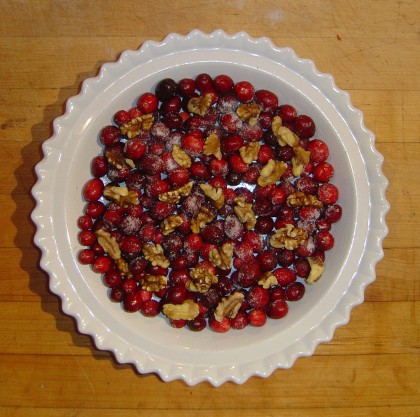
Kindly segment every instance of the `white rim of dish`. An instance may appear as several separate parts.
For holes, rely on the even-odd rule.
[[[83,81],[80,93],[67,101],[66,112],[53,122],[53,136],[43,143],[44,158],[36,167],[38,180],[31,191],[37,203],[31,217],[38,228],[33,242],[42,250],[41,266],[50,275],[50,290],[61,297],[63,311],[76,319],[79,331],[91,335],[99,349],[112,351],[119,363],[132,363],[140,373],[156,373],[165,381],[183,379],[189,386],[206,380],[216,387],[227,381],[242,383],[252,376],[268,377],[276,368],[290,368],[298,357],[311,355],[319,343],[331,340],[336,328],[348,322],[351,309],[364,301],[364,288],[374,281],[376,264],[383,256],[382,242],[388,232],[385,220],[389,207],[385,194],[388,183],[382,172],[383,157],[376,149],[374,135],[364,125],[362,113],[351,105],[348,93],[337,88],[331,75],[319,73],[312,61],[298,58],[291,48],[277,48],[268,38],[253,38],[243,31],[231,36],[220,30],[208,34],[195,30],[186,35],[170,34],[161,42],[147,41],[137,51],[124,51],[117,62],[104,64],[97,77]],[[74,127],[84,105],[108,90],[112,90],[115,81],[142,65],[150,66],[165,64],[165,59],[184,53],[184,58],[191,58],[196,51],[207,52],[209,57],[201,60],[217,59],[220,53],[225,60],[231,54],[242,54],[275,65],[285,67],[310,84],[330,102],[338,114],[345,118],[345,123],[354,138],[364,138],[357,143],[365,169],[369,195],[365,196],[365,205],[368,209],[366,221],[366,236],[361,237],[360,261],[345,288],[338,289],[341,295],[332,309],[322,313],[321,320],[293,340],[283,349],[276,351],[267,348],[267,341],[257,346],[262,352],[254,358],[245,353],[237,362],[217,364],[217,356],[225,353],[223,349],[215,353],[216,362],[201,365],[195,360],[188,364],[188,359],[173,360],[172,353],[153,345],[153,352],[145,346],[131,345],[124,339],[125,333],[115,335],[109,322],[105,323],[86,304],[78,292],[78,284],[68,277],[65,263],[57,251],[57,219],[59,195],[52,202],[51,193],[54,189],[57,175],[53,175],[63,157],[63,143]]]

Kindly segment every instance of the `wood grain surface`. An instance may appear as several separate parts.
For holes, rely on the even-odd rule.
[[[407,0],[270,1],[266,0],[198,1],[160,1],[0,0],[0,130],[2,162],[0,168],[0,204],[2,215],[0,236],[0,415],[6,417],[40,416],[51,417],[218,416],[363,417],[420,416],[420,240],[420,184],[417,175],[420,158],[420,85],[419,2]],[[124,49],[136,49],[146,40],[160,40],[171,31],[185,34],[195,28],[208,32],[220,28],[231,34],[244,30],[252,36],[268,36],[276,45],[293,47],[300,57],[313,59],[320,71],[332,74],[338,86],[350,92],[353,104],[364,112],[366,126],[376,134],[378,149],[384,156],[383,170],[390,182],[387,194],[391,207],[387,219],[389,234],[384,243],[385,257],[377,266],[377,280],[367,288],[364,303],[353,310],[349,324],[338,329],[332,341],[319,346],[312,357],[299,359],[290,370],[278,370],[268,379],[252,378],[242,385],[227,383],[216,389],[205,382],[191,388],[180,381],[164,383],[155,375],[138,375],[130,365],[119,365],[109,353],[97,350],[89,337],[79,333],[73,320],[61,312],[59,299],[48,291],[48,276],[37,266],[41,255],[32,242],[35,229],[29,218],[35,204],[29,192],[35,181],[34,166],[42,157],[41,144],[52,134],[52,120],[62,114],[67,99],[77,93],[83,79],[96,75],[101,64],[116,60]]]

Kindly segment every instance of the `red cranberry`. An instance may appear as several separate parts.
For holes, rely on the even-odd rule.
[[[82,230],[78,235],[78,240],[81,245],[86,246],[90,246],[96,242],[97,240],[96,236],[92,231],[88,230]]]
[[[268,234],[272,231],[274,226],[274,222],[272,218],[268,216],[261,216],[257,218],[255,228],[256,231],[262,234]]]
[[[294,124],[294,129],[296,134],[300,137],[305,138],[309,138],[313,136],[315,132],[315,124],[312,118],[306,115],[300,115],[296,117]]]
[[[269,271],[276,267],[277,263],[277,258],[276,253],[272,250],[269,249],[262,252],[261,252],[257,255],[257,259],[260,264],[262,272],[263,271]]]
[[[196,89],[195,81],[193,79],[189,78],[183,78],[185,79],[181,79],[178,83],[178,92],[181,96],[186,97],[191,97],[194,93]]]
[[[193,156],[198,156],[202,153],[204,145],[204,140],[200,137],[190,134],[188,134],[182,138],[182,148],[188,153]]]
[[[178,285],[177,286],[170,288],[166,296],[169,303],[176,304],[181,304],[186,300],[187,296],[187,291],[184,286]]]
[[[260,173],[259,169],[255,166],[251,166],[247,171],[243,173],[242,178],[245,183],[250,184],[257,184],[258,179],[260,175]]]
[[[165,115],[165,121],[166,119],[166,115],[171,114],[175,114],[179,115],[179,116],[181,120],[181,126],[182,124],[182,118],[179,114],[179,112],[181,109],[181,104],[182,106],[181,99],[177,96],[175,96],[163,102],[161,106],[160,107],[160,111],[162,115]]]
[[[274,271],[273,270],[273,275],[276,277],[277,281],[280,286],[284,287],[289,284],[296,281],[296,276],[295,272],[288,268],[279,268]]]
[[[170,99],[176,95],[177,91],[177,84],[173,79],[169,78],[165,78],[158,82],[158,83],[155,88],[155,93],[157,97],[160,101],[165,101]]]
[[[92,217],[89,216],[85,214],[85,215],[80,216],[77,221],[77,224],[80,229],[84,230],[88,230],[92,227],[93,223]]]
[[[261,164],[266,164],[268,163],[270,159],[275,159],[275,154],[274,149],[270,146],[266,144],[262,144],[260,148],[258,156],[258,162],[263,163]]]
[[[280,319],[284,317],[288,314],[289,307],[286,301],[282,299],[277,299],[270,303],[268,307],[267,316],[273,319]]]
[[[207,324],[207,323],[204,317],[201,317],[199,316],[188,322],[188,328],[193,331],[201,331],[205,329]]]
[[[277,256],[279,265],[283,266],[281,267],[286,267],[290,266],[293,262],[295,258],[293,251],[285,249],[283,249],[279,251]]]
[[[245,328],[249,323],[246,313],[242,311],[239,311],[236,315],[235,317],[230,320],[231,326],[233,329],[240,330]]]
[[[319,199],[323,204],[328,205],[330,205],[335,204],[339,197],[339,193],[338,188],[334,185],[330,183],[324,183],[319,186],[317,193],[317,195]]]
[[[297,259],[294,263],[294,268],[297,276],[304,278],[308,277],[311,270],[310,264],[309,263],[307,259]]]
[[[181,115],[177,112],[169,112],[165,115],[164,120],[164,122],[170,130],[171,129],[179,129],[183,125],[184,121]]]
[[[109,295],[112,302],[122,302],[125,296],[125,293],[121,286],[117,286],[117,287],[112,288]]]
[[[252,100],[254,96],[255,90],[253,86],[250,82],[246,81],[239,81],[241,82],[237,82],[234,86],[234,93],[236,98],[243,103],[248,102]]]
[[[190,178],[190,171],[187,169],[183,167],[178,167],[169,173],[168,178],[171,184],[177,187],[180,187],[188,182]]]
[[[329,149],[326,143],[322,140],[318,139],[314,139],[309,142],[308,147],[309,152],[310,150],[311,156],[311,160],[316,163],[324,162],[328,157],[329,155]]]
[[[200,92],[205,91],[211,89],[213,85],[213,81],[211,76],[210,75],[206,73],[201,73],[203,74],[200,74],[196,77],[195,82],[196,87]]]
[[[229,165],[232,171],[239,174],[243,173],[248,170],[249,167],[247,163],[244,162],[239,154],[233,154],[229,156]]]
[[[159,302],[153,299],[149,299],[151,300],[147,300],[142,303],[140,309],[142,314],[147,317],[154,317],[158,315],[160,311],[160,307]]]
[[[334,223],[340,220],[342,215],[342,209],[340,205],[336,204],[326,208],[325,213],[325,219],[329,224]]]
[[[86,201],[91,202],[99,200],[102,196],[104,185],[102,181],[98,178],[93,178],[86,183],[83,189],[83,197],[84,197]]]
[[[304,296],[305,290],[305,285],[300,282],[296,282],[289,284],[285,289],[285,294],[286,300],[291,301],[296,301],[300,299]]]
[[[317,248],[323,251],[326,251],[331,249],[334,245],[334,238],[332,234],[330,232],[326,231],[319,231],[315,236],[315,244]]]
[[[85,214],[93,218],[93,219],[97,219],[102,216],[106,209],[105,204],[100,201],[95,201],[87,204],[85,208]]]
[[[107,272],[111,269],[112,265],[112,260],[107,256],[98,256],[94,261],[92,265],[92,268],[94,272],[102,274]]]
[[[212,225],[208,225],[201,230],[201,233],[203,238],[205,242],[216,244],[220,244],[223,239],[223,234],[224,234],[222,230],[216,226]]]
[[[142,303],[142,300],[138,293],[135,292],[133,293],[126,294],[126,295],[123,301],[123,306],[126,312],[135,312],[139,311]]]
[[[105,157],[103,156],[97,156],[92,160],[91,165],[91,171],[93,176],[98,178],[102,177],[107,174],[108,168],[108,163]]]
[[[137,107],[144,113],[152,113],[156,111],[158,109],[159,101],[155,94],[147,92],[147,93],[142,94],[139,98],[137,102]]]
[[[273,92],[266,90],[257,90],[255,93],[255,99],[256,103],[260,105],[264,111],[273,111],[277,108],[278,104],[278,98]]]
[[[138,165],[138,167],[147,175],[157,175],[163,172],[164,167],[161,159],[159,156],[150,154],[146,154],[139,160]]]
[[[183,287],[190,278],[189,271],[188,269],[181,269],[179,270],[172,270],[170,273],[169,277],[172,284]]]
[[[213,85],[216,91],[220,94],[225,95],[229,94],[232,90],[234,83],[231,77],[230,77],[226,75],[219,75],[215,77],[213,81]]]
[[[79,262],[86,265],[91,264],[92,264],[95,259],[95,252],[91,249],[83,249],[79,252],[78,257]]]
[[[255,308],[257,309],[250,310],[247,315],[248,321],[249,319],[249,324],[254,327],[261,327],[265,324],[267,320],[267,316],[265,312],[261,309]]]
[[[117,127],[110,125],[103,128],[100,134],[100,138],[99,138],[102,144],[106,146],[111,146],[117,144],[120,140],[121,136],[120,135],[120,131]]]
[[[126,157],[134,160],[142,158],[144,154],[145,154],[147,150],[147,146],[145,142],[141,139],[137,138],[132,138],[126,142],[124,150]]]
[[[238,280],[242,287],[249,287],[256,283],[260,277],[261,271],[260,265],[258,261],[254,260],[254,261],[244,263],[238,270]]]
[[[208,168],[204,163],[200,161],[196,161],[191,165],[190,170],[191,174],[197,179],[202,180],[208,180],[212,177]]]
[[[222,127],[227,133],[234,134],[239,132],[242,127],[243,123],[239,116],[236,113],[232,112],[231,113],[227,113],[221,116],[220,123]]]
[[[269,302],[270,298],[268,289],[266,289],[260,286],[255,286],[253,287],[252,287],[247,295],[246,300],[251,308],[264,308]]]
[[[287,105],[280,105],[277,111],[278,115],[282,118],[283,123],[289,123],[294,121],[297,116],[297,112],[295,108],[293,106],[289,105],[285,104]]]
[[[216,159],[212,159],[210,162],[209,167],[212,174],[217,177],[223,177],[228,173],[229,167],[227,161],[223,159],[220,160]]]
[[[118,125],[121,125],[126,123],[130,121],[130,116],[128,112],[124,110],[121,110],[116,113],[115,114],[113,118],[114,122]]]
[[[212,318],[209,318],[209,327],[214,331],[218,333],[224,333],[230,330],[231,326],[230,320],[226,317],[223,318],[221,322],[217,321],[214,317],[210,317]]]
[[[141,251],[142,249],[142,242],[139,237],[135,236],[128,236],[124,237],[120,244],[120,247],[123,252],[130,253],[137,253]]]

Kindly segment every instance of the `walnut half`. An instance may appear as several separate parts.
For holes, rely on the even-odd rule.
[[[269,238],[269,242],[272,247],[277,248],[284,248],[290,250],[296,249],[303,244],[308,237],[307,232],[303,229],[296,227],[291,224],[288,224],[284,227],[276,230],[274,234]]]
[[[282,121],[280,116],[275,116],[272,121],[272,125],[271,126],[273,134],[275,135],[280,146],[284,146],[288,145],[294,147],[299,144],[299,137],[288,128],[282,125]]]
[[[106,185],[103,192],[104,197],[113,201],[120,206],[124,208],[134,205],[138,205],[139,201],[137,192],[133,190],[129,190],[126,186],[114,186]]]
[[[228,298],[223,297],[216,308],[214,314],[215,319],[220,322],[226,317],[230,318],[234,318],[237,314],[241,306],[242,302],[244,298],[244,294],[235,290]]]
[[[303,192],[298,191],[296,192],[291,194],[287,197],[286,204],[291,207],[313,206],[314,207],[322,208],[323,206],[322,201],[318,200],[316,196],[303,193]]]
[[[223,270],[228,270],[232,267],[233,248],[232,244],[228,242],[222,244],[221,249],[212,248],[209,253],[209,260],[213,266],[218,267]]]
[[[248,144],[243,146],[239,149],[239,151],[241,158],[245,163],[250,164],[254,161],[257,160],[258,154],[259,154],[260,146],[259,142],[252,142]]]
[[[169,318],[175,320],[192,320],[199,315],[199,306],[193,300],[187,299],[181,304],[164,304],[162,309],[164,314]]]
[[[192,232],[195,233],[199,233],[202,228],[203,228],[214,219],[215,215],[207,208],[205,207],[201,207],[197,214],[192,218],[190,227]]]
[[[260,171],[260,175],[257,181],[259,185],[263,187],[269,185],[275,184],[282,177],[285,172],[287,168],[287,164],[283,161],[275,161],[271,158],[264,167]]]
[[[154,266],[158,266],[166,268],[170,265],[170,261],[164,255],[162,246],[159,244],[153,245],[155,244],[145,243],[143,246],[142,251],[145,258],[148,261]]]
[[[187,281],[185,286],[189,291],[202,293],[206,293],[210,288],[212,284],[216,284],[218,282],[218,278],[207,268],[203,266],[199,266],[192,269],[190,273],[191,279]]]
[[[161,275],[154,275],[146,274],[143,279],[142,279],[140,284],[142,289],[146,291],[153,292],[157,292],[164,288],[167,284],[167,280],[165,276]]]
[[[258,118],[261,112],[261,107],[256,103],[246,103],[239,105],[236,111],[237,115],[244,121],[248,122],[248,123],[251,127],[256,125],[258,121]]]
[[[212,103],[212,98],[213,98],[211,94],[207,94],[198,97],[194,97],[190,99],[187,105],[187,107],[189,111],[198,115],[203,116],[206,114]]]
[[[234,199],[235,203],[234,211],[239,220],[244,224],[246,229],[249,230],[253,229],[256,223],[256,217],[252,209],[252,204],[246,203],[244,197],[239,197]]]
[[[183,196],[187,196],[190,194],[193,187],[193,181],[191,181],[177,189],[171,190],[163,193],[159,195],[159,200],[165,202],[172,203],[176,203],[180,201],[182,195]]]
[[[171,233],[184,222],[181,216],[177,215],[170,215],[162,221],[161,226],[161,228],[163,235],[167,235]]]
[[[316,257],[309,257],[308,259],[311,269],[306,281],[308,284],[312,284],[318,280],[321,276],[324,270],[324,264],[322,260],[320,258]]]
[[[223,155],[222,156],[220,141],[218,134],[212,133],[206,138],[205,143],[203,149],[203,153],[206,155],[213,155],[219,160],[221,160]]]
[[[199,185],[202,190],[204,193],[211,201],[217,209],[219,209],[223,207],[225,202],[224,193],[222,189],[220,188],[215,188],[208,184],[203,183]]]

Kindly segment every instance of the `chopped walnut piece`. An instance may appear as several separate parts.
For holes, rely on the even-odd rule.
[[[220,322],[226,317],[230,318],[234,318],[237,314],[242,304],[244,298],[244,294],[240,292],[236,291],[231,294],[231,295],[227,297],[223,297],[216,308],[214,314],[215,319]]]
[[[257,159],[259,152],[260,148],[260,144],[257,142],[252,142],[248,144],[243,146],[239,149],[239,151],[241,158],[245,163],[250,164]]]
[[[176,143],[173,147],[172,152],[173,159],[182,167],[185,168],[190,168],[192,163],[191,157],[178,145]]]
[[[259,116],[261,112],[261,107],[256,103],[244,103],[239,106],[236,111],[237,115],[241,118],[241,120],[248,122],[248,123],[251,127],[256,125]]]
[[[128,169],[134,168],[135,166],[134,162],[130,159],[128,159],[124,158],[122,154],[118,152],[115,152],[111,150],[107,150],[105,153],[105,157],[109,164],[116,168],[117,170]]]
[[[188,102],[187,107],[189,111],[198,115],[202,116],[206,114],[208,109],[211,107],[212,102],[212,98],[213,98],[211,94],[204,94],[206,95],[191,98]]]
[[[195,233],[199,233],[202,228],[203,228],[214,219],[215,215],[209,209],[205,207],[201,207],[197,214],[195,215],[191,221],[191,225],[190,227],[192,232]]]
[[[163,193],[159,195],[159,200],[165,202],[172,203],[176,203],[180,201],[181,196],[187,196],[190,194],[193,187],[193,181],[190,181],[190,182],[184,185],[177,189],[171,190]]]
[[[287,168],[287,164],[283,161],[275,161],[271,158],[264,167],[260,171],[260,175],[257,181],[259,185],[263,187],[269,185],[275,184],[279,180],[285,172]]]
[[[141,280],[140,285],[143,290],[151,292],[157,292],[164,288],[167,284],[167,279],[165,276],[161,275],[154,275],[146,274]]]
[[[234,211],[236,215],[241,222],[245,224],[245,229],[249,230],[253,229],[256,223],[256,217],[252,209],[252,203],[246,203],[244,197],[239,197],[234,199],[235,203]]]
[[[208,291],[212,284],[216,284],[218,282],[218,278],[211,272],[211,270],[203,266],[199,266],[192,269],[190,273],[191,279],[186,282],[185,287],[190,291],[194,292],[205,293]]]
[[[116,260],[121,258],[121,251],[118,243],[115,237],[108,232],[102,229],[99,229],[95,232],[98,242],[104,250],[112,259]]]
[[[272,126],[271,124],[272,131],[276,138],[280,146],[289,145],[293,147],[299,145],[299,137],[288,128],[282,125],[282,121],[280,116],[275,116],[272,121]]]
[[[110,258],[114,260],[118,269],[122,274],[126,275],[130,275],[127,262],[121,257],[121,251],[118,243],[115,237],[108,232],[102,229],[98,229],[95,233],[97,237],[98,242],[106,253],[107,253]]]
[[[214,133],[212,133],[206,138],[204,146],[203,151],[205,155],[213,155],[219,160],[223,159],[222,158],[220,139],[218,135]]]
[[[308,233],[303,229],[296,227],[291,224],[288,224],[284,227],[276,230],[274,234],[269,238],[269,242],[272,247],[279,248],[284,248],[290,250],[296,249],[303,244],[308,237]]]
[[[306,281],[308,284],[312,284],[318,280],[321,276],[324,270],[324,264],[322,260],[318,257],[309,257],[308,260],[311,269]]]
[[[233,245],[228,242],[223,243],[220,249],[212,248],[209,253],[209,260],[213,266],[218,267],[223,270],[227,270],[231,268],[232,264],[233,250]]]
[[[170,261],[164,255],[162,246],[159,244],[153,245],[155,244],[145,243],[143,246],[142,251],[145,258],[148,261],[154,266],[158,266],[166,268],[170,265]]]
[[[120,130],[123,135],[126,135],[130,139],[139,135],[141,131],[145,131],[150,130],[154,122],[154,116],[151,114],[145,114],[135,118],[126,123],[125,123],[120,126]]]
[[[276,278],[271,271],[267,271],[261,276],[258,282],[258,284],[262,286],[265,289],[272,288],[270,287],[274,286],[278,285],[278,282]]]
[[[292,158],[291,163],[292,161],[292,172],[295,177],[297,177],[301,175],[304,169],[305,165],[309,162],[310,158],[310,151],[306,151],[305,149],[300,146],[295,146],[293,149],[295,154]]]
[[[293,193],[288,196],[287,195],[286,203],[288,206],[293,207],[311,206],[320,208],[324,206],[323,205],[321,201],[317,199],[318,198],[314,195],[306,194],[302,192],[298,191],[294,193]]]
[[[166,217],[161,224],[161,228],[163,235],[167,235],[171,233],[184,222],[181,216],[177,215],[171,215],[167,217]]]
[[[198,304],[191,300],[187,299],[181,304],[164,304],[162,309],[163,313],[170,319],[177,320],[192,320],[199,315],[199,308]]]
[[[204,193],[212,202],[217,209],[219,209],[223,207],[225,202],[224,193],[222,189],[220,188],[215,188],[210,185],[211,184],[207,184],[202,183],[200,186]]]
[[[103,196],[113,201],[120,206],[124,208],[135,205],[139,205],[139,201],[137,192],[133,190],[129,190],[126,186],[114,186],[106,185],[103,192]]]

